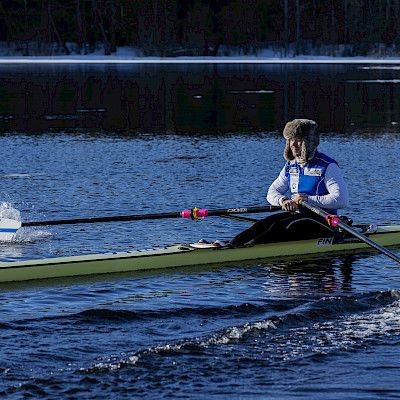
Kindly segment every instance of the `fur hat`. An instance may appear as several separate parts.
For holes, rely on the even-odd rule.
[[[306,162],[312,158],[319,143],[319,137],[318,126],[316,122],[308,119],[295,119],[287,123],[283,131],[283,137],[287,140],[286,145],[284,151],[284,158],[289,161],[293,160],[295,158],[290,148],[289,141],[291,139],[298,138],[303,139],[303,143],[302,148],[300,159]]]

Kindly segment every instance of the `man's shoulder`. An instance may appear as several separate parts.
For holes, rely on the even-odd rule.
[[[313,159],[316,162],[321,162],[327,165],[334,163],[334,164],[338,165],[337,161],[324,153],[316,151],[314,156]]]

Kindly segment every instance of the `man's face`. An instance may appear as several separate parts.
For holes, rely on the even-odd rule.
[[[289,140],[289,145],[293,155],[295,156],[293,157],[299,157],[301,154],[303,139],[298,138],[294,138]]]

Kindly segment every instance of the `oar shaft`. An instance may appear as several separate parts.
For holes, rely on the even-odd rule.
[[[310,210],[324,218],[327,222],[330,221],[330,224],[334,227],[338,227],[343,230],[346,231],[356,237],[360,240],[374,248],[383,253],[395,261],[400,263],[400,257],[384,247],[368,238],[368,237],[358,232],[350,226],[343,222],[336,216],[328,213],[317,206],[306,201],[302,201],[301,204],[304,207]]]
[[[23,222],[22,227],[44,226],[55,225],[76,224],[109,222],[126,221],[148,220],[174,218],[190,218],[194,219],[203,218],[209,216],[221,216],[229,214],[261,213],[264,212],[273,212],[281,210],[281,207],[277,206],[266,206],[262,207],[241,207],[209,210],[196,208],[191,210],[186,210],[179,212],[155,213],[146,214],[128,215],[97,217],[53,220],[41,221]]]
[[[181,217],[180,213],[173,212],[169,213],[158,214],[132,215],[127,215],[100,217],[79,218],[75,219],[67,219],[53,220],[41,221],[23,222],[21,227],[43,226],[54,225],[75,224],[108,222],[127,221],[131,221],[149,219],[177,218]]]

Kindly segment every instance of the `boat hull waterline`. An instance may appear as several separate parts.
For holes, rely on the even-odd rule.
[[[364,251],[371,248],[364,243],[357,240],[349,239],[342,243],[335,244],[333,238],[320,238],[307,240],[261,244],[249,247],[231,248],[195,248],[189,245],[178,244],[162,248],[149,249],[120,253],[109,253],[51,258],[10,262],[0,262],[0,282],[24,281],[38,279],[79,276],[99,274],[149,270],[230,262],[305,255],[310,255],[334,252],[344,252],[358,250]],[[395,226],[378,226],[374,234],[369,235],[369,238],[384,246],[393,246],[400,245],[400,225]]]

